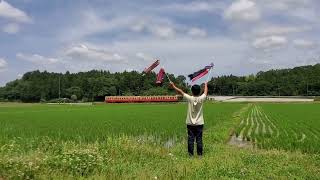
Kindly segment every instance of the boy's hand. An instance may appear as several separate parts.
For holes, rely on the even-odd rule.
[[[171,81],[170,82],[170,86],[173,87],[176,85]]]
[[[182,95],[184,94],[184,93],[181,89],[177,88],[173,82],[170,82],[171,87],[175,89],[176,91]]]

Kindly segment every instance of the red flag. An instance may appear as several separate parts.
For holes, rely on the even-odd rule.
[[[192,79],[192,83],[193,82],[201,78],[207,74],[208,74],[209,70],[210,69],[206,69],[197,76]]]
[[[157,76],[157,81],[156,82],[157,84],[161,84],[164,78],[165,70],[162,68],[161,68]]]
[[[157,60],[147,68],[145,68],[143,72],[147,74],[148,73],[149,73],[160,64],[160,60]]]
[[[188,75],[188,76],[192,82],[193,82],[201,78],[207,74],[208,74],[208,73],[213,66],[214,66],[212,62],[211,64],[200,70],[192,74]]]

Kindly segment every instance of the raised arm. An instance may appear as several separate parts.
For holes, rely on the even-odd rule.
[[[204,89],[204,93],[207,97],[208,93],[208,83],[207,82],[203,85],[205,86]]]
[[[171,86],[180,94],[183,95],[186,93],[184,91],[179,88],[177,88],[173,82],[170,82]]]

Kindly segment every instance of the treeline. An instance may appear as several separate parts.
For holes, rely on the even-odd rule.
[[[22,78],[11,82],[7,83],[5,87],[0,88],[0,100],[5,101],[13,101],[34,102],[54,100],[65,98],[76,100],[89,101],[103,101],[105,96],[126,95],[162,95],[175,94],[174,90],[170,88],[168,80],[164,80],[162,85],[160,86],[156,84],[156,74],[152,72],[152,73],[146,75],[135,71],[118,73],[111,73],[108,71],[103,71],[94,70],[87,72],[71,73],[67,72],[63,74],[61,73],[55,73],[35,71],[24,74]],[[185,90],[187,90],[184,76],[175,77],[174,75],[169,74],[170,79],[176,83]]]
[[[169,87],[169,82],[165,79],[163,84],[159,87],[155,82],[156,78],[156,74],[152,73],[145,75],[137,71],[116,73],[112,73],[108,71],[103,71],[93,70],[88,72],[70,73],[55,73],[35,71],[24,74],[22,78],[11,82],[7,83],[5,87],[0,87],[0,101],[15,101],[32,102],[47,101],[60,98],[67,98],[75,100],[90,101],[102,101],[105,96],[124,95],[170,95],[176,93]],[[216,95],[254,96],[320,96],[320,64],[310,66],[304,66],[288,69],[272,70],[264,72],[260,72],[255,75],[243,76],[235,76],[231,75],[212,78],[209,82],[209,95]],[[171,80],[175,82],[180,87],[186,91],[190,89],[184,76],[176,76],[169,74]]]
[[[238,77],[234,75],[217,77],[212,79],[209,84],[209,94],[222,95],[249,96],[320,96],[320,64],[306,66],[296,67],[292,69],[287,69],[271,70],[264,72],[260,72],[255,75],[243,76]]]

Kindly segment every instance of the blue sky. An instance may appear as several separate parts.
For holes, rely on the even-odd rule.
[[[163,67],[170,73],[186,75],[195,71],[213,61],[215,65],[213,76],[227,74],[244,75],[274,68],[281,68],[320,63],[319,53],[320,7],[320,2],[316,0],[212,0],[205,1],[173,0],[154,1],[150,0],[131,1],[119,0],[115,1],[103,0],[54,0],[50,1],[36,0],[0,0],[0,87],[7,82],[21,77],[25,72],[38,69],[56,72],[64,72],[68,70],[72,72],[86,71],[93,69],[101,69],[113,71],[136,70],[141,71],[156,58],[160,59]]]

